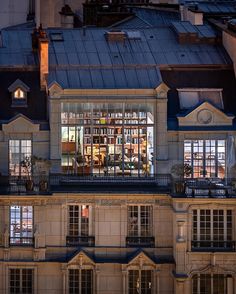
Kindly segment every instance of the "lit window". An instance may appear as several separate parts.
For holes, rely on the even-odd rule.
[[[93,246],[94,242],[94,238],[91,234],[91,207],[88,205],[70,205],[68,208],[68,228],[67,245],[80,245]]]
[[[128,288],[129,286],[128,294],[135,294],[139,293],[144,294],[151,294],[152,292],[152,271],[150,270],[129,270],[128,281]]]
[[[18,293],[22,293],[33,294],[34,292],[34,270],[32,269],[12,268],[10,269],[9,270],[9,293],[11,294]]]
[[[27,106],[27,93],[21,89],[19,88],[17,88],[12,94],[12,106],[17,107],[23,107]]]
[[[10,209],[10,244],[13,245],[32,245],[33,243],[33,207],[31,206],[11,206]]]
[[[11,94],[12,102],[12,107],[27,107],[27,92],[31,91],[30,90],[30,89],[24,82],[19,79],[18,79],[10,85],[8,89],[8,90]]]
[[[227,276],[222,274],[211,274],[205,273],[207,274],[195,274],[192,278],[192,294],[210,294],[217,293],[224,294],[228,293],[227,290]]]
[[[232,210],[224,210],[222,209],[218,210],[203,209],[199,210],[193,210],[192,223],[192,250],[198,250],[205,249],[209,248],[209,250],[232,250],[234,247],[234,243],[232,240]]]
[[[9,140],[9,172],[11,176],[28,176],[29,169],[28,171],[21,163],[24,159],[31,158],[32,150],[32,144],[31,140]]]
[[[17,99],[24,99],[25,98],[25,94],[19,87],[14,93],[14,98]]]
[[[177,89],[178,91],[180,106],[181,109],[187,109],[195,107],[198,104],[202,102],[207,101],[211,103],[215,106],[221,109],[225,108],[224,107],[222,97],[222,89]]]
[[[226,145],[225,140],[184,140],[184,163],[188,164],[192,167],[193,171],[191,176],[195,178],[203,177],[212,178],[216,177],[224,178],[225,174],[225,166],[226,164],[225,160],[226,150]]]
[[[68,279],[69,287],[69,294],[92,294],[93,292],[93,270],[91,269],[69,269],[69,275]]]
[[[151,102],[135,103],[130,103],[124,102],[122,103],[62,103],[61,114],[61,142],[62,158],[61,163],[63,172],[68,172],[80,175],[86,175],[95,174],[98,176],[107,176],[111,175],[120,176],[150,176],[154,174],[154,106]]]

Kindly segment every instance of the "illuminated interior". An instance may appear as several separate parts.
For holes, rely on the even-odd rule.
[[[61,141],[62,159],[61,163],[63,172],[84,175],[94,174],[104,176],[108,175],[139,176],[148,176],[154,174],[153,161],[153,127],[154,123],[153,106],[151,103],[126,103],[62,103],[61,124]]]

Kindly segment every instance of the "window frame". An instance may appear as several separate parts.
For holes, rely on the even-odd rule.
[[[34,231],[33,233],[34,227],[34,208],[33,206],[15,205],[11,205],[13,206],[9,206],[9,245],[12,246],[34,246]],[[19,225],[20,225],[20,233],[19,231],[20,236],[18,237],[11,236],[12,233],[14,233],[14,231],[11,231],[12,224],[11,212],[11,208],[14,207],[19,207],[20,209]],[[31,207],[32,218],[27,218],[28,222],[30,220],[32,221],[31,226],[32,228],[31,237],[26,237],[22,236],[24,230],[23,227],[23,221],[24,223],[23,214],[23,208],[25,207]],[[29,242],[22,242],[25,240],[29,240]],[[19,243],[15,242],[19,239],[20,242]],[[11,241],[15,239],[17,240],[14,242]],[[15,217],[13,220],[17,220]],[[27,230],[27,234],[29,233]]]
[[[95,270],[93,266],[91,265],[81,265],[83,266],[75,265],[69,265],[66,271],[66,289],[67,289],[66,293],[68,294],[72,293],[81,294],[82,286],[83,283],[82,278],[82,271],[86,271],[87,270],[92,271],[91,282],[92,280],[91,294],[94,294],[95,292],[95,285],[96,287],[95,278]],[[70,270],[74,270],[78,271],[78,279],[79,287],[78,292],[70,292]]]
[[[138,278],[140,282],[138,283],[140,283],[139,291],[143,290],[142,287],[143,282],[142,281],[142,273],[146,272],[150,272],[151,274],[151,288],[150,292],[146,292],[148,291],[144,289],[144,294],[153,294],[154,292],[154,273],[154,269],[150,267],[146,267],[141,269],[142,268],[132,267],[132,266],[128,269],[127,273],[128,272],[127,284],[128,286],[127,292],[128,294],[132,294],[134,293],[130,288],[130,273],[133,272],[138,272]],[[133,289],[135,289],[134,287]],[[141,291],[140,293],[142,293]]]
[[[27,91],[25,91],[22,87],[18,86],[13,92],[12,90],[12,102],[11,107],[26,107],[28,106],[27,101]],[[16,94],[21,93],[23,94],[23,97],[20,97]]]
[[[234,220],[235,222],[234,214],[234,210],[227,207],[218,208],[216,207],[212,208],[196,207],[197,208],[192,208],[191,213],[191,217],[190,221],[191,225],[191,234],[190,251],[194,251],[207,249],[211,251],[214,250],[216,251],[221,249],[230,249],[230,247],[217,247],[213,245],[222,243],[227,245],[227,242],[234,242],[235,235],[234,228]],[[210,226],[202,226],[202,233],[204,229],[207,234],[201,234],[201,221],[207,223],[205,222],[210,222]],[[193,242],[197,243],[205,242],[210,244],[210,246],[193,246]],[[219,216],[222,216],[219,212],[223,210],[223,227],[218,224],[221,222]],[[211,213],[205,214],[201,214],[201,211],[208,211]],[[223,230],[223,240],[220,239],[222,228]],[[214,226],[214,221],[217,221],[218,226]],[[228,217],[231,218],[230,225],[226,225],[230,222],[229,221]],[[218,230],[217,235],[213,230]],[[210,235],[210,238],[205,237]],[[208,216],[209,221],[206,220]],[[234,247],[232,244],[232,251]],[[229,210],[230,214],[227,214]],[[214,212],[218,212],[216,215]],[[201,238],[202,235],[205,238]],[[196,226],[193,224],[196,223]],[[196,218],[196,220],[193,219]]]
[[[127,206],[127,237],[153,237],[153,205],[149,204],[145,205],[146,204],[134,205],[131,204]],[[129,225],[130,227],[130,209],[131,207],[135,207],[138,208],[138,215],[137,224],[138,230],[138,234],[132,234]],[[142,235],[142,219],[141,212],[142,214],[141,208],[144,207],[148,207],[151,209],[149,210],[150,216],[148,217],[150,221],[150,226],[149,230],[147,230],[145,235]]]
[[[12,270],[20,270],[20,294],[22,291],[22,281],[23,283],[22,276],[23,276],[22,271],[25,270],[32,270],[32,294],[37,294],[37,286],[36,288],[37,282],[37,267],[35,266],[17,266],[11,265],[6,267],[7,277],[7,282],[8,288],[7,292],[8,294],[12,294],[15,292],[11,292],[10,285],[11,281],[10,272]]]
[[[183,142],[183,159],[184,163],[189,165],[192,167],[192,171],[191,178],[224,178],[227,174],[227,143],[226,139],[202,139],[198,138],[196,139],[185,139]],[[223,164],[224,172],[223,176],[220,175],[222,172],[218,169],[222,166],[219,163],[220,159]],[[224,146],[220,146],[220,141],[224,142]],[[224,148],[224,152],[219,152],[222,147]],[[210,174],[209,176],[206,169],[210,169]],[[200,170],[195,172],[195,168]],[[202,157],[199,157],[199,154],[202,154]],[[190,148],[190,151],[186,150]],[[197,147],[197,153],[195,151]],[[220,157],[224,156],[224,158]],[[195,175],[196,172],[196,177]]]
[[[9,139],[8,142],[8,172],[10,176],[24,177],[25,176],[22,170],[23,168],[20,163],[21,163],[23,154],[26,156],[31,157],[32,157],[33,151],[33,143],[32,139],[28,139],[28,138],[26,139]],[[17,154],[18,156],[19,162],[15,163],[17,164],[11,163],[11,154]],[[18,142],[19,146],[19,152],[17,153],[12,152],[12,149],[16,148],[16,144],[15,146],[13,143],[11,147],[11,142]],[[14,172],[12,175],[11,172],[11,168],[10,166],[11,164],[19,168],[19,172]],[[30,152],[22,153],[22,149],[25,148],[23,147],[30,148]],[[26,144],[27,145],[23,146],[22,142],[26,142]],[[28,145],[29,141],[31,143]]]
[[[221,273],[204,272],[202,273],[197,273],[192,275],[191,280],[191,286],[192,294],[202,294],[201,291],[201,276],[206,275],[208,276],[208,280],[207,284],[205,281],[205,285],[209,286],[208,291],[209,289],[211,294],[217,293],[213,290],[220,290],[218,289],[214,289],[215,285],[214,286],[214,281],[215,281],[214,276],[219,276],[223,276],[223,281],[224,293],[220,292],[220,293],[225,294],[227,294],[227,280],[229,277],[233,278],[227,274]],[[195,286],[194,284],[194,280],[195,276],[197,276],[196,279]],[[194,287],[197,287],[197,291],[194,291]],[[204,290],[203,294],[207,293],[209,293]],[[209,275],[210,277],[210,284],[209,281]],[[215,277],[216,278],[218,277]],[[204,282],[204,279],[203,280]]]
[[[87,237],[92,236],[93,231],[92,227],[93,223],[93,206],[90,204],[74,204],[72,203],[67,205],[67,236],[76,237],[83,236]],[[78,235],[71,235],[70,232],[70,226],[76,225],[76,223],[70,223],[70,218],[71,220],[70,213],[70,207],[75,207],[77,206],[79,208],[78,211],[79,214],[77,226],[78,225],[77,231],[78,229]],[[82,235],[81,230],[82,208],[84,206],[88,206],[88,210],[89,214],[88,218],[88,222],[87,227],[88,225],[87,231],[88,229],[88,234],[84,235]]]

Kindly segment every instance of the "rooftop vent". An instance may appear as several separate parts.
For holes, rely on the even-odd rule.
[[[54,33],[50,33],[50,37],[51,41],[63,41],[64,40],[63,35],[61,32],[58,32]]]
[[[107,41],[111,42],[115,41],[116,42],[124,42],[127,36],[128,35],[124,32],[122,31],[110,31],[105,33],[105,38],[106,36]]]

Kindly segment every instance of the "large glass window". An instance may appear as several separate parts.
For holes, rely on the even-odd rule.
[[[9,270],[9,293],[11,294],[20,293],[29,294],[33,294],[34,292],[34,270],[32,269],[25,269],[17,268],[13,268]]]
[[[130,270],[129,273],[129,279],[128,284],[129,288],[128,293],[131,294],[151,294],[152,292],[152,271],[150,270]]]
[[[218,210],[203,209],[199,210],[193,210],[193,228],[192,237],[193,235],[192,248],[195,249],[201,248],[224,249],[232,249],[234,245],[232,241],[232,210],[224,210],[222,209]]]
[[[184,162],[192,166],[193,170],[192,177],[197,178],[202,177],[206,177],[210,178],[215,177],[224,178],[225,174],[225,159],[226,147],[225,140],[184,140]]]
[[[12,176],[28,176],[26,169],[25,169],[21,163],[24,160],[28,157],[30,158],[32,153],[32,147],[31,140],[9,140],[9,174]]]
[[[128,206],[128,236],[133,237],[148,237],[152,236],[152,207],[150,206]]]
[[[31,206],[11,206],[10,209],[10,244],[19,245],[29,245],[33,244],[33,207]]]
[[[192,277],[192,294],[226,294],[227,292],[227,276],[222,274],[197,274]]]
[[[69,294],[92,294],[93,292],[93,270],[91,269],[69,269]]]
[[[153,159],[153,128],[154,124],[153,105],[149,103],[66,103],[62,103],[61,123],[62,159],[61,163],[63,172],[69,172],[81,175],[95,174],[104,176],[108,175],[143,176],[154,174]]]

